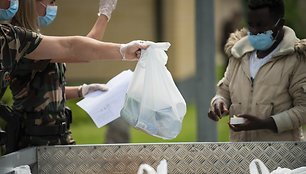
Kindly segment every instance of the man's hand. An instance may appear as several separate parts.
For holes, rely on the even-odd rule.
[[[90,85],[85,84],[81,85],[79,89],[79,90],[81,94],[79,94],[79,97],[83,97],[88,94],[92,92],[100,90],[103,91],[107,91],[108,89],[108,87],[104,84],[99,84],[96,83],[92,84],[88,84]]]
[[[100,0],[99,7],[99,11],[98,15],[101,16],[99,15],[103,15],[107,16],[108,20],[108,22],[111,18],[112,11],[116,8],[117,0]]]
[[[132,41],[126,44],[121,44],[120,48],[120,52],[123,59],[124,60],[138,60],[140,58],[141,54],[141,49],[145,49],[148,48],[148,45],[144,44],[144,41],[138,40],[134,40],[136,41]]]
[[[212,104],[212,105],[209,110],[208,115],[209,118],[215,121],[220,121],[218,120],[222,118],[222,116],[223,116],[228,114],[229,112],[226,105],[223,100],[219,99],[216,99]]]
[[[236,132],[254,130],[263,129],[267,129],[271,130],[275,132],[277,132],[277,128],[273,118],[271,117],[264,119],[258,118],[258,117],[246,114],[242,114],[237,116],[240,117],[247,119],[246,120],[244,124],[240,124],[234,125],[229,124],[229,126],[232,130]]]

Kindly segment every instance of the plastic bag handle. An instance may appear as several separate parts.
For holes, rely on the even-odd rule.
[[[144,172],[145,170],[147,174],[156,174],[158,173],[154,170],[155,169],[150,166],[151,165],[145,164],[141,164],[137,172],[137,174],[144,174]]]
[[[168,173],[167,166],[167,162],[164,158],[159,164],[157,167],[157,171],[154,170],[154,168],[147,164],[141,164],[137,172],[137,174],[144,174],[144,172],[145,170],[147,174],[166,174]]]
[[[270,171],[268,169],[261,160],[257,159],[254,159],[250,164],[249,166],[250,174],[270,174]]]
[[[160,42],[156,43],[148,41],[147,40],[147,44],[151,46],[150,47],[162,49],[162,50],[167,51],[171,45],[169,42]]]
[[[148,49],[144,50],[141,51],[141,57],[143,57],[143,55],[156,49],[163,50],[163,51],[167,51],[168,49],[171,45],[169,42],[160,42],[156,43],[151,41],[145,41],[144,43],[145,45],[149,45]],[[159,57],[158,60],[159,61],[164,65],[166,65],[167,61],[167,57],[163,58],[165,57]],[[142,58],[138,61],[138,65],[139,64],[143,67],[145,67],[146,63],[145,62],[146,60]]]

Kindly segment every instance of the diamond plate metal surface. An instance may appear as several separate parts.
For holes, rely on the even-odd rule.
[[[100,145],[78,146],[52,146],[40,147],[37,149],[38,163],[38,173],[41,174],[102,174],[136,174],[140,164],[147,163],[156,169],[157,166],[162,159],[166,159],[168,164],[168,173],[171,174],[229,174],[231,173],[240,174],[248,173],[249,165],[252,160],[257,158],[263,161],[270,170],[274,170],[278,167],[284,167],[293,169],[299,167],[306,166],[306,142],[260,142],[256,143],[191,143],[169,144],[134,144]]]

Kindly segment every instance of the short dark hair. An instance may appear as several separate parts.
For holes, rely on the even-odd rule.
[[[284,1],[282,0],[248,0],[248,5],[249,9],[253,10],[268,7],[269,9],[269,10],[273,16],[274,20],[277,20],[281,18],[284,18],[285,14],[285,8]]]

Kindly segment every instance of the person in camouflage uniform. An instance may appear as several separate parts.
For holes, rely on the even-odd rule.
[[[118,44],[101,42],[79,36],[75,37],[60,37],[44,36],[16,26],[0,24],[0,42],[1,50],[0,54],[1,70],[9,73],[8,81],[10,85],[14,99],[13,109],[22,115],[22,129],[18,148],[22,148],[28,146],[66,144],[73,144],[74,142],[69,131],[69,119],[67,116],[70,110],[65,110],[64,103],[68,94],[65,95],[65,81],[64,76],[65,68],[63,64],[53,63],[66,61],[73,62],[80,62],[105,59],[109,58],[116,59],[137,60],[140,56],[140,49],[145,49],[147,46],[137,41],[133,41],[127,44]],[[79,87],[71,87],[69,95],[80,97],[93,90],[97,89],[96,84]],[[56,59],[48,59],[45,57],[56,57]]]
[[[44,14],[47,18],[48,14],[47,7],[55,7],[55,1],[53,0],[46,1],[47,3],[43,1],[30,0],[26,1],[21,0],[19,3],[19,10],[13,19],[12,24],[24,27],[38,32],[42,24],[45,26],[50,23],[45,20],[36,20],[41,19]],[[115,8],[118,0],[100,0],[98,18],[95,24],[87,36],[96,39],[102,39],[112,12]],[[128,143],[130,138],[129,133],[129,125],[123,118],[119,118],[114,121],[108,124],[108,128],[106,134],[106,143]],[[31,62],[25,62],[20,69],[23,69],[31,66],[34,64]],[[39,70],[33,70],[36,68],[27,68],[29,69],[28,73],[32,72],[32,74],[38,74],[37,71]],[[36,64],[42,64],[35,66],[44,69],[45,64],[41,62],[37,62]],[[30,82],[36,79],[27,80],[28,78],[19,78],[26,82]],[[65,87],[66,95],[70,90],[74,91],[69,87]],[[58,64],[63,70],[65,69],[65,64]],[[38,102],[39,100],[38,98],[30,97],[34,100]],[[45,73],[38,73],[41,74],[45,74],[49,72],[46,69]],[[50,19],[55,17],[53,12],[53,16],[49,16]],[[103,91],[105,87],[100,85],[100,86]],[[64,74],[59,76],[64,79]],[[52,70],[56,70],[56,67],[50,69]],[[46,84],[45,87],[52,87]],[[58,70],[53,73],[58,74]],[[56,108],[51,111],[59,110]],[[70,99],[69,94],[67,99]],[[56,88],[58,86],[52,85]],[[73,94],[71,98],[74,98]],[[23,71],[15,70],[21,72]],[[64,105],[64,102],[61,104]],[[48,64],[48,62],[44,63]],[[36,9],[37,10],[31,10]]]
[[[23,115],[25,134],[22,138],[19,146],[22,147],[37,145],[72,144],[76,144],[72,138],[69,129],[69,125],[71,122],[71,112],[65,108],[65,103],[66,99],[82,97],[85,94],[74,95],[73,91],[80,87],[65,87],[65,71],[66,67],[64,63],[54,63],[49,60],[34,61],[27,59],[22,59],[15,68],[10,85],[14,101],[13,108]],[[46,26],[52,22],[56,15],[57,7],[54,0],[45,1],[27,0],[29,1],[19,0],[19,9],[18,11],[12,20],[12,24],[27,28],[38,33],[41,26]],[[115,8],[117,0],[111,0],[107,3],[101,4],[102,8],[106,5],[110,7],[109,11],[102,11],[88,36],[97,39],[101,38],[103,35],[112,11]],[[92,84],[90,85],[82,85],[82,88],[90,88],[91,91],[98,90],[108,90],[104,84]],[[68,93],[73,95],[66,95],[65,91]],[[54,9],[54,11],[50,11],[49,9]],[[115,5],[108,5],[113,3]]]

